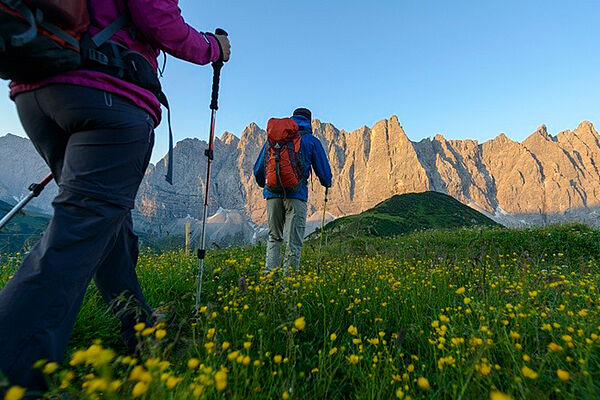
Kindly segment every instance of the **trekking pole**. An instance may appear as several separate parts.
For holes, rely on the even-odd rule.
[[[214,136],[216,120],[216,112],[218,109],[218,96],[220,80],[220,72],[225,62],[219,61],[212,64],[213,70],[213,77],[211,103],[210,105],[211,113],[209,144],[208,149],[204,151],[207,158],[207,170],[206,181],[203,210],[203,218],[201,236],[201,245],[197,253],[199,260],[199,274],[196,298],[196,309],[199,308],[201,297],[204,261],[206,253],[206,224],[208,208],[209,189],[211,165],[214,158]],[[222,29],[217,29],[214,34],[227,36],[227,32]]]
[[[0,230],[5,227],[16,214],[20,211],[34,198],[38,197],[43,190],[53,179],[52,174],[48,174],[41,182],[31,184],[28,189],[29,189],[30,193],[9,211],[0,221]]]

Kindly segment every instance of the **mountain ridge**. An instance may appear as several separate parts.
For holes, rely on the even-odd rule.
[[[338,129],[332,123],[313,120],[314,135],[321,140],[330,160],[334,176],[328,209],[334,217],[359,213],[394,195],[412,192],[438,191],[449,195],[507,226],[541,225],[553,222],[577,221],[600,226],[600,136],[590,121],[582,121],[574,130],[564,130],[553,136],[543,124],[521,142],[513,140],[503,133],[485,141],[449,139],[439,134],[416,141],[410,140],[396,115],[375,123],[372,127],[363,126],[350,132]],[[175,145],[175,186],[164,183],[166,157],[149,167],[137,197],[138,216],[151,228],[188,215],[201,220],[206,164],[204,150],[207,146],[206,141],[187,138]],[[261,190],[254,181],[252,168],[266,137],[266,131],[253,121],[237,136],[227,131],[215,140],[215,158],[211,180],[209,214],[213,214],[220,208],[244,213],[253,224],[262,225],[266,220],[265,204]],[[321,212],[324,192],[320,185],[309,181],[310,200],[308,209],[309,217],[316,221]],[[11,192],[4,178],[4,172],[0,172],[0,191]],[[20,158],[41,161],[34,151]],[[30,182],[20,185],[22,194]],[[11,167],[0,163],[4,171]]]
[[[542,224],[566,219],[565,212],[570,211],[569,218],[597,225],[596,218],[589,219],[584,215],[588,207],[600,203],[594,181],[600,178],[596,165],[600,162],[600,139],[591,121],[582,121],[576,129],[563,131],[554,136],[549,134],[545,125],[541,125],[534,133],[521,142],[510,139],[503,133],[487,141],[447,139],[440,134],[414,142],[409,139],[396,115],[373,124],[372,129],[364,126],[351,132],[337,129],[333,124],[315,119],[312,124],[316,135],[321,141],[329,156],[334,174],[334,185],[331,204],[333,213],[340,216],[359,212],[395,194],[433,190],[448,194],[507,225]],[[217,148],[221,145],[232,168],[238,167],[221,184],[237,186],[239,194],[237,202],[255,223],[263,223],[265,218],[264,202],[260,190],[253,181],[252,166],[264,141],[265,131],[254,122],[247,126],[235,141],[230,133],[217,140]],[[310,189],[312,201],[309,205],[309,214],[313,215],[321,211],[322,189]],[[212,207],[236,208],[219,203],[223,197],[215,184],[216,195],[211,200]],[[592,191],[591,202],[581,195],[586,189],[577,186],[590,186]],[[558,164],[559,178],[546,176],[545,171],[555,169]],[[567,189],[564,181],[577,183],[572,190]],[[228,148],[224,138],[238,146]],[[549,160],[544,154],[547,150],[552,154]],[[202,172],[202,165],[195,168]]]

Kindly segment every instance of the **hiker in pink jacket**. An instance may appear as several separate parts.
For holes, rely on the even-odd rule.
[[[8,377],[10,382],[34,390],[45,390],[44,378],[31,366],[39,359],[61,362],[86,290],[92,279],[120,319],[122,335],[129,350],[135,351],[137,343],[133,326],[138,322],[155,323],[155,316],[143,297],[135,270],[138,253],[138,239],[133,230],[131,211],[137,191],[149,162],[154,141],[154,129],[161,120],[160,103],[156,93],[113,75],[108,70],[85,68],[26,84],[12,82],[10,96],[14,100],[25,131],[49,167],[59,187],[59,193],[53,202],[54,215],[42,239],[28,255],[15,275],[0,292],[0,372]],[[175,0],[89,0],[91,21],[90,36],[122,21],[109,40],[141,54],[155,71],[160,50],[182,59],[201,65],[230,59],[230,45],[227,37],[200,32],[185,23]]]

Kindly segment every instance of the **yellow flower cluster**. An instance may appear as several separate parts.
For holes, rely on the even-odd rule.
[[[591,383],[598,374],[600,339],[600,273],[595,261],[576,271],[562,256],[558,264],[545,263],[543,269],[517,254],[487,254],[475,262],[436,257],[422,258],[410,249],[398,254],[414,254],[409,258],[382,255],[308,260],[300,271],[286,276],[280,270],[264,275],[260,270],[260,256],[251,249],[226,250],[206,268],[204,304],[176,330],[160,324],[155,326],[135,325],[141,352],[134,357],[121,356],[98,341],[72,352],[67,366],[45,361],[38,366],[51,382],[51,395],[79,393],[90,398],[278,398],[289,399],[332,396],[338,389],[341,397],[418,399],[431,397],[452,398],[503,400],[518,398],[533,398],[541,386],[558,399],[577,394],[581,398],[597,389]],[[140,255],[141,274],[156,297],[167,289],[180,315],[186,315],[197,272],[189,255],[167,252],[160,255]],[[15,386],[6,393],[16,400],[26,393]],[[102,333],[103,343],[115,333]],[[549,260],[551,255],[538,255]]]

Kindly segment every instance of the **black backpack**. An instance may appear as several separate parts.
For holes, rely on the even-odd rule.
[[[157,71],[143,55],[108,40],[117,32],[129,24],[128,14],[123,14],[111,24],[93,36],[88,33],[90,22],[87,0],[0,0],[0,79],[10,80],[21,83],[32,83],[63,72],[80,69],[97,71],[112,75],[148,90],[169,110],[168,101],[162,90]],[[169,114],[169,126],[170,142],[167,181],[172,182],[172,138]]]
[[[25,1],[17,0],[0,0],[0,78],[23,82],[33,82],[58,73],[79,68],[82,63],[80,44],[83,35],[89,27],[89,18],[86,0],[62,0],[58,2],[54,1],[34,0]]]
[[[90,21],[86,0],[0,0],[0,78],[7,79],[22,83],[35,82],[62,72],[78,69],[94,70],[110,74],[138,85],[153,92],[160,100],[161,90],[157,72],[144,56],[125,47],[109,41],[112,36],[128,24],[128,16],[124,14],[104,29],[93,36],[88,35]]]

